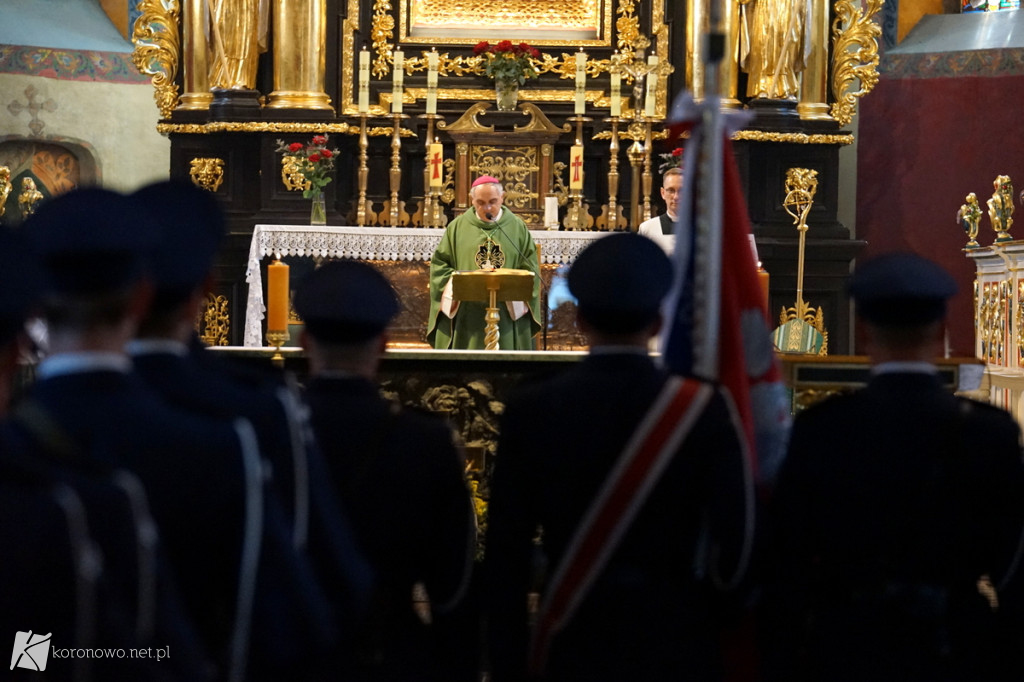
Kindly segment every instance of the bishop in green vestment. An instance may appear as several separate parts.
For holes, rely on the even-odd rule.
[[[505,268],[527,270],[536,274],[532,296],[528,302],[499,302],[499,349],[504,350],[534,350],[533,336],[541,329],[540,286],[540,271],[536,248],[524,221],[502,206],[504,192],[499,180],[489,176],[483,176],[475,181],[470,192],[473,207],[450,223],[431,259],[430,272],[430,307],[426,337],[435,349],[485,349],[485,302],[455,301],[451,299],[451,276],[458,271]]]

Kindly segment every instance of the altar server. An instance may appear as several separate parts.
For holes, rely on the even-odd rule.
[[[940,383],[934,359],[942,352],[946,302],[956,291],[956,282],[940,266],[912,253],[890,253],[857,265],[849,285],[872,362],[871,380],[863,390],[830,398],[799,413],[794,422],[788,456],[782,465],[773,506],[779,560],[768,603],[772,679],[929,681],[1021,679],[1020,565],[1024,524],[1024,487],[1019,428],[1008,412],[956,396]]]
[[[503,350],[533,350],[533,337],[541,328],[542,311],[540,305],[540,271],[536,248],[525,222],[503,205],[505,193],[502,185],[495,177],[485,175],[475,179],[470,192],[472,207],[449,223],[430,263],[430,307],[427,328],[427,340],[437,349],[483,349],[485,345],[485,301],[457,301],[452,298],[452,275],[458,271],[492,270],[500,268],[527,270],[535,274],[533,293],[529,301],[510,301],[499,305],[499,348]]]
[[[309,275],[297,292],[294,307],[304,322],[303,338],[312,378],[306,390],[315,434],[327,458],[332,478],[377,576],[379,590],[363,645],[364,679],[386,681],[453,680],[466,679],[467,665],[452,655],[474,656],[477,629],[469,626],[460,636],[456,626],[466,623],[464,605],[475,546],[475,518],[464,477],[464,462],[453,442],[453,433],[447,424],[434,416],[405,409],[381,397],[375,384],[379,359],[385,347],[385,329],[400,307],[389,281],[369,264],[342,259],[327,263]],[[413,592],[421,586],[429,603],[414,613]],[[476,659],[467,662],[474,680]]]
[[[485,577],[489,652],[494,682],[527,679],[599,681],[721,679],[719,639],[725,597],[744,577],[750,480],[728,402],[718,387],[695,379],[672,377],[655,365],[646,348],[663,323],[659,307],[672,282],[672,267],[662,248],[646,237],[626,232],[597,240],[580,255],[569,272],[569,288],[578,301],[578,324],[591,343],[588,358],[560,376],[523,388],[509,400],[502,422],[492,486],[485,560]],[[528,593],[540,592],[540,607],[534,619],[528,609]]]

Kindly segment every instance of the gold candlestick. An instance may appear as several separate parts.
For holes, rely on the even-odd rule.
[[[611,130],[609,148],[609,160],[608,183],[609,196],[607,204],[603,207],[602,214],[605,230],[618,230],[620,208],[617,203],[619,180],[618,164],[619,144],[619,135],[618,128],[620,117],[612,117],[605,120],[611,124]]]
[[[638,231],[641,220],[642,210],[640,198],[641,168],[644,159],[645,151],[640,141],[643,134],[643,125],[639,120],[635,120],[629,124],[629,132],[633,142],[627,153],[632,170],[631,178],[630,211],[630,223],[629,228],[634,232]]]
[[[268,330],[266,333],[266,338],[269,345],[275,348],[275,352],[271,359],[274,366],[282,369],[284,365],[284,358],[281,352],[281,348],[289,337],[289,330],[282,331],[278,330]]]
[[[651,162],[652,156],[652,120],[648,118],[644,118],[644,164],[642,177],[643,187],[643,218],[645,221],[651,219],[651,204],[652,182]]]
[[[586,230],[588,213],[586,205],[582,200],[583,194],[582,186],[573,189],[570,181],[570,198],[572,203],[568,210],[563,224],[567,230]],[[576,123],[576,144],[582,148],[582,126],[584,122],[590,122],[591,118],[580,115],[575,115],[566,120]],[[572,169],[570,169],[570,177],[572,177]],[[580,171],[582,175],[583,171],[581,166]],[[582,163],[582,154],[580,159]],[[582,185],[582,177],[580,183]]]
[[[360,123],[359,146],[358,189],[359,193],[356,215],[356,219],[357,225],[361,227],[365,226],[368,209],[366,196],[367,192],[368,170],[367,160],[368,156],[367,113],[359,113]]]
[[[391,195],[389,207],[389,226],[398,227],[400,208],[398,197],[401,179],[400,154],[401,150],[401,120],[408,116],[401,113],[392,113],[393,125],[391,147],[391,166],[389,171]]]

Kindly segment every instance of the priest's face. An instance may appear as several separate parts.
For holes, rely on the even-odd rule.
[[[667,212],[672,219],[676,219],[678,215],[680,195],[682,190],[683,178],[682,174],[671,174],[664,177],[661,193],[662,199],[665,201]]]
[[[471,195],[475,212],[479,219],[488,222],[496,221],[499,217],[503,201],[503,192],[501,186],[493,183],[485,183],[472,188]]]

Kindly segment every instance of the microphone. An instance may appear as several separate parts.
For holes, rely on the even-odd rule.
[[[528,260],[526,256],[504,231],[498,223],[495,223],[495,226],[501,233],[505,238],[513,247],[519,254],[525,263]],[[532,273],[536,276],[537,276],[537,273]]]
[[[493,221],[493,215],[492,213],[488,211],[489,212],[485,212],[485,217],[487,221]]]

